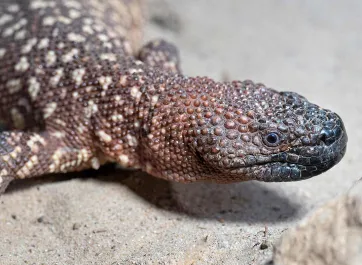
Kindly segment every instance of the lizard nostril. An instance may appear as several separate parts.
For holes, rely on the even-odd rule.
[[[319,140],[324,143],[328,146],[332,144],[336,141],[337,137],[335,135],[334,131],[328,128],[323,128],[320,133]]]

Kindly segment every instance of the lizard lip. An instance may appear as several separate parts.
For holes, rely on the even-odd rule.
[[[272,165],[270,171],[270,177],[267,181],[293,181],[307,179],[318,175],[325,172],[330,169],[341,161],[343,157],[346,152],[348,139],[345,131],[341,136],[336,142],[329,146],[319,146],[315,147],[316,151],[320,155],[317,157],[311,156],[309,157],[305,155],[301,157],[301,161],[298,163],[292,163],[288,162],[288,160],[286,164],[281,163],[278,165]],[[303,154],[308,151],[308,149],[302,148],[296,148],[295,151]],[[268,175],[268,172],[265,174]]]
[[[257,180],[268,182],[294,181],[306,179],[316,176],[328,170],[340,162],[346,152],[347,142],[347,134],[344,132],[337,141],[330,145],[322,145],[311,147],[295,147],[285,152],[273,155],[271,159],[266,161],[255,161],[252,164],[236,166],[230,169],[230,174],[246,174],[250,175]]]

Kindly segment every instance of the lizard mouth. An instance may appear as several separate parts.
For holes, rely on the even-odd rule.
[[[347,136],[345,132],[339,137],[339,139],[329,146],[324,145],[305,147],[295,147],[288,150],[288,151],[275,154],[270,157],[258,157],[254,156],[253,159],[247,159],[251,162],[243,165],[236,163],[230,168],[230,174],[246,175],[256,180],[267,182],[280,182],[304,180],[318,175],[328,170],[340,162],[346,152]]]

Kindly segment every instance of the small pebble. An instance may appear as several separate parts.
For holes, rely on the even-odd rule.
[[[268,247],[268,245],[264,242],[260,244],[260,249],[263,250],[267,249]]]

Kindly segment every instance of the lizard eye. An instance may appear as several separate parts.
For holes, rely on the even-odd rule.
[[[280,142],[281,140],[280,136],[276,133],[275,132],[271,132],[266,135],[265,135],[264,139],[264,143],[269,146],[273,147],[277,146]]]

